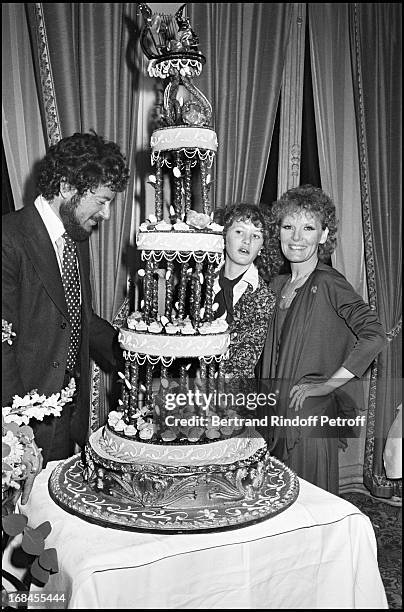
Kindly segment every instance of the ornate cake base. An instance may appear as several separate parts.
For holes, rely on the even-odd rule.
[[[142,531],[156,533],[199,533],[238,528],[265,520],[278,514],[287,509],[297,498],[299,490],[298,479],[294,472],[277,459],[268,456],[265,466],[262,485],[259,490],[255,490],[251,499],[213,508],[188,508],[181,510],[177,509],[141,506],[112,497],[101,491],[94,491],[84,480],[84,466],[78,454],[58,464],[52,473],[49,482],[49,490],[51,498],[66,511],[92,523],[106,527],[130,531]]]

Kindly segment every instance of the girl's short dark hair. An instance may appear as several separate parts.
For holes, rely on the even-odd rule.
[[[319,188],[308,184],[290,189],[286,192],[276,201],[272,205],[269,210],[268,219],[271,233],[279,240],[280,228],[285,215],[299,213],[303,211],[315,217],[321,224],[323,230],[328,228],[329,232],[325,243],[318,246],[318,256],[321,261],[327,260],[334,250],[337,242],[337,223],[335,206],[330,197]]]
[[[259,273],[266,281],[270,281],[272,277],[278,273],[282,262],[282,258],[279,249],[277,240],[273,238],[268,225],[267,218],[263,209],[259,205],[241,202],[219,211],[216,217],[224,226],[224,237],[234,221],[249,221],[258,228],[262,228],[264,241],[261,253],[254,262],[258,269]],[[219,213],[222,218],[217,218]]]
[[[115,192],[123,191],[127,185],[129,177],[129,170],[125,162],[125,158],[117,144],[106,140],[92,131],[92,133],[76,133],[69,137],[64,138],[50,147],[46,155],[40,164],[37,180],[37,187],[40,193],[49,201],[59,194],[61,181],[77,189],[78,195],[82,196],[87,190],[96,188],[100,185],[105,185]]]

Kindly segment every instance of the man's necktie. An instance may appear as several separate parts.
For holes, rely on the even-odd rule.
[[[62,279],[71,327],[71,333],[68,351],[67,364],[67,369],[72,371],[76,363],[78,349],[80,342],[81,309],[80,298],[80,283],[77,265],[76,244],[66,232],[63,236],[65,243],[63,252]]]

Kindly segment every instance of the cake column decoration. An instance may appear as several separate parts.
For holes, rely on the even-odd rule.
[[[185,365],[181,365],[180,368],[180,384],[181,388],[185,391],[187,390],[187,368]]]
[[[153,367],[154,367],[151,363],[147,362],[146,367],[146,381],[145,379],[146,387],[146,405],[149,409],[150,408],[153,398],[152,384],[153,378]]]
[[[216,386],[215,382],[216,374],[216,363],[213,359],[208,367],[208,381],[209,391],[214,391]]]
[[[204,359],[202,357],[199,361],[200,367],[200,379],[201,391],[202,393],[206,392],[207,369],[207,365]]]
[[[165,307],[165,315],[171,322],[172,308],[173,293],[174,281],[174,261],[167,261],[167,268],[165,277],[166,281]]]
[[[214,300],[213,290],[215,265],[216,264],[209,263],[207,268],[206,275],[206,284],[205,307],[205,311],[204,320],[210,322],[213,320],[213,298]]]
[[[223,359],[219,361],[218,370],[218,393],[220,393],[224,392],[225,384],[225,362]]]
[[[144,315],[146,324],[150,324],[150,319],[152,304],[152,294],[153,286],[152,288],[153,276],[153,264],[151,258],[146,261],[146,272],[144,278]]]
[[[180,150],[175,152],[175,165],[173,170],[174,178],[174,206],[177,218],[181,219],[183,214],[182,205],[182,178],[181,171],[182,163]]]
[[[206,166],[205,160],[201,159],[200,162],[200,167],[201,189],[202,195],[203,213],[210,215],[211,211],[209,199],[208,194],[208,188],[206,180],[207,179]]]
[[[188,160],[186,160],[185,165],[185,176],[184,180],[185,200],[185,212],[184,217],[185,219],[188,213],[191,208],[191,162]]]
[[[193,290],[194,298],[193,309],[194,321],[194,325],[197,329],[200,323],[201,293],[201,284],[203,281],[203,277],[202,273],[203,263],[201,262],[197,262],[195,267],[194,278],[194,292]]]
[[[188,271],[189,265],[187,261],[181,264],[180,284],[179,293],[178,318],[184,319],[185,314],[185,302],[187,286],[188,278]]]
[[[155,264],[153,262],[152,267],[152,317],[155,321],[157,319],[158,311],[158,296],[159,278],[158,271]]]
[[[163,187],[162,164],[162,158],[159,154],[156,159],[155,186],[155,212],[157,221],[161,221],[163,218]]]
[[[123,381],[123,391],[122,396],[123,404],[124,418],[127,417],[130,411],[130,402],[129,391],[127,386],[125,383],[125,379],[129,381],[130,381],[130,361],[126,360],[125,363],[125,378]]]
[[[168,377],[167,367],[163,365],[161,366],[160,375],[160,387],[164,396],[166,395],[168,386],[168,380],[167,375]]]
[[[130,394],[130,407],[128,413],[128,419],[130,424],[134,424],[135,420],[134,416],[137,411],[138,407],[138,373],[139,367],[136,359],[130,363],[130,381],[131,385]]]
[[[191,266],[188,270],[189,276],[188,275],[190,287],[189,296],[189,313],[190,317],[194,320],[195,314],[195,306],[194,308],[195,300],[195,273],[192,267]]]

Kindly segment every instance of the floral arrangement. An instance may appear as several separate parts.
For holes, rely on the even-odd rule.
[[[75,390],[75,382],[73,377],[67,387],[60,392],[47,397],[34,390],[22,397],[15,395],[11,406],[2,407],[2,537],[3,551],[9,541],[17,535],[22,535],[21,548],[27,556],[27,565],[31,577],[44,584],[48,581],[50,573],[58,572],[57,554],[55,548],[45,549],[45,540],[51,529],[50,523],[46,521],[34,529],[28,525],[28,519],[24,514],[13,512],[22,490],[22,485],[29,475],[40,465],[37,448],[35,444],[33,430],[29,425],[30,419],[42,420],[47,416],[60,416],[63,406],[72,400]],[[16,334],[12,330],[12,324],[2,319],[2,341],[11,345]],[[14,576],[3,570],[3,577],[18,590],[27,591],[29,587]]]
[[[14,396],[12,406],[3,408],[2,423],[2,528],[4,533],[3,540],[7,541],[20,534],[22,535],[21,548],[28,555],[27,563],[31,577],[44,584],[48,581],[49,575],[58,571],[57,553],[54,548],[45,549],[45,540],[51,529],[50,523],[46,521],[34,529],[28,525],[28,518],[23,514],[13,512],[21,490],[21,486],[38,460],[33,431],[28,424],[31,418],[42,420],[47,415],[60,416],[62,408],[66,403],[71,401],[75,390],[75,382],[73,377],[68,386],[60,392],[47,397],[38,394],[36,390],[30,392],[23,397]],[[11,575],[6,572],[6,577],[12,584],[16,584],[19,590],[26,590],[26,586]]]
[[[29,467],[37,457],[33,445],[34,434],[32,429],[28,424],[31,418],[42,421],[45,416],[60,416],[63,406],[72,400],[75,389],[75,382],[73,377],[67,387],[60,392],[47,397],[40,395],[34,390],[22,397],[17,395],[13,397],[12,407],[2,407],[2,453],[3,457],[2,468],[2,490],[8,487],[19,489],[21,481],[25,480]]]

